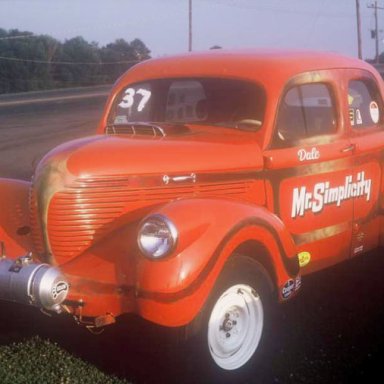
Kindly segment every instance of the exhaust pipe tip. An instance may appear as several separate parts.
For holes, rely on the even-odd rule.
[[[61,310],[61,305],[67,297],[69,290],[69,284],[67,280],[60,270],[55,267],[53,267],[43,264],[36,271],[30,285],[30,296],[33,304],[51,311],[60,312]]]
[[[64,274],[58,268],[45,264],[32,263],[32,258],[27,255],[16,260],[4,259],[0,259],[0,299],[24,304],[28,304],[48,310],[60,313],[62,309],[61,305],[66,298],[69,292],[69,284]]]

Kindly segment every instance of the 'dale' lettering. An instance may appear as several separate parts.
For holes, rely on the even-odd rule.
[[[298,151],[298,155],[299,161],[303,161],[316,160],[320,158],[320,153],[315,146],[310,150],[312,151],[306,151],[305,149],[301,149]]]

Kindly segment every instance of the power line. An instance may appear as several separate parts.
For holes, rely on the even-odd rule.
[[[262,12],[271,12],[281,14],[290,14],[307,16],[313,14],[313,12],[309,10],[295,9],[291,7],[285,8],[275,6],[263,5],[253,3],[239,2],[235,0],[200,0],[198,1],[208,3],[210,4],[215,3],[219,5],[224,6],[242,9],[256,10]],[[338,12],[321,11],[318,15],[322,17],[343,18],[349,18],[355,14],[346,11]]]
[[[105,65],[126,64],[133,64],[138,63],[142,60],[129,60],[125,61],[105,62],[80,62],[58,61],[52,61],[40,60],[28,59],[18,58],[12,57],[0,56],[0,60],[19,62],[23,62],[39,64],[46,64],[67,65]]]
[[[38,37],[38,36],[31,34],[27,35],[20,35],[14,36],[0,37],[0,40],[8,40],[19,39],[30,38],[34,38]]]

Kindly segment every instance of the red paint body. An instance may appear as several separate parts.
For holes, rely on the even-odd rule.
[[[9,180],[0,180],[0,195],[5,207],[0,214],[0,239],[5,245],[7,256],[13,258],[32,251],[35,260],[57,265],[71,283],[67,306],[74,315],[95,318],[133,312],[151,321],[167,326],[180,326],[189,323],[199,313],[228,258],[237,253],[244,253],[264,264],[270,274],[280,302],[294,294],[284,295],[284,286],[291,280],[295,282],[295,292],[299,287],[300,275],[319,270],[379,246],[383,239],[382,210],[384,133],[382,129],[382,82],[375,70],[364,62],[331,54],[283,52],[227,52],[216,51],[147,61],[135,66],[118,80],[111,93],[96,135],[64,144],[50,152],[39,164],[32,184]],[[198,123],[159,121],[155,123],[165,134],[159,136],[140,131],[140,124],[129,122],[137,132],[106,134],[106,127],[111,125],[111,112],[118,104],[139,114],[154,106],[155,90],[144,87],[152,81],[186,79],[189,83],[180,82],[173,88],[177,99],[188,85],[195,100],[204,97],[195,82],[212,78],[253,84],[265,97],[259,124],[228,126],[199,119]],[[307,96],[306,107],[315,114],[332,102],[333,116],[329,123],[333,131],[286,140],[277,126],[289,89],[308,84],[324,84],[332,97]],[[178,230],[179,236],[175,249],[163,259],[155,260],[143,256],[137,245],[138,228],[143,219],[152,213],[161,214],[169,218]],[[363,108],[353,106],[348,88],[352,80],[361,80],[374,88],[368,114],[373,122],[362,129],[359,124]],[[192,108],[196,117],[198,105],[187,107],[188,99],[179,108]],[[298,255],[303,251],[307,257],[298,267]],[[168,94],[167,108],[173,113],[173,105]],[[114,113],[115,124],[122,116]],[[322,117],[311,117],[316,122]]]

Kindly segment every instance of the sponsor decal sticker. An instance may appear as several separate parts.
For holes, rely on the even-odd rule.
[[[355,109],[351,108],[349,110],[349,116],[352,127],[353,126],[355,125],[355,117],[354,110]]]
[[[363,252],[364,247],[362,246],[364,245],[361,245],[355,248],[354,249],[353,253],[356,254]]]
[[[284,285],[282,289],[282,296],[284,299],[288,299],[295,291],[295,283],[293,279],[289,279]]]
[[[298,291],[301,287],[301,275],[298,275],[295,280],[295,291]]]
[[[127,124],[129,123],[128,120],[127,116],[116,116],[114,120],[114,124]]]
[[[281,294],[283,299],[288,299],[294,294],[301,288],[301,275],[299,275],[294,279],[289,279],[284,285],[281,289]]]
[[[300,267],[304,267],[310,263],[311,258],[311,254],[309,252],[303,251],[298,254],[299,263]]]
[[[316,183],[312,190],[309,190],[304,186],[293,189],[292,204],[291,217],[294,218],[298,216],[303,217],[307,211],[311,211],[313,213],[320,213],[326,205],[335,204],[338,208],[343,201],[358,197],[365,197],[366,201],[370,201],[372,181],[373,180],[365,178],[365,172],[363,171],[357,174],[356,180],[353,180],[353,176],[349,175],[345,177],[344,185],[332,186],[329,181]]]
[[[361,125],[363,123],[361,113],[359,109],[356,109],[355,115],[356,123],[357,125]]]
[[[379,121],[379,111],[378,104],[374,101],[372,101],[369,106],[370,114],[372,120],[376,125]]]

